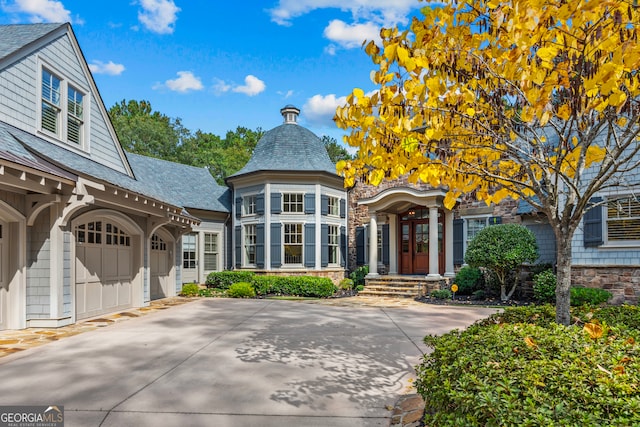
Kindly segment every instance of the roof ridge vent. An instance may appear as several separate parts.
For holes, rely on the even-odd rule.
[[[297,124],[297,118],[300,112],[300,109],[290,104],[282,108],[280,111],[284,119],[284,123],[287,124]]]

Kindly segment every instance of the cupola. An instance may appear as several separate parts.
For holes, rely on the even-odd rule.
[[[300,112],[300,110],[296,107],[290,104],[283,107],[280,111],[282,116],[283,116],[285,125],[286,124],[297,124],[297,118]]]

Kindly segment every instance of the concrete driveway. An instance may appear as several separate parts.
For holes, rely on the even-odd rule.
[[[418,305],[405,308],[341,307],[290,301],[213,299],[203,299],[71,337],[0,359],[0,405],[64,405],[66,427],[83,426],[389,426],[389,407],[407,391],[415,374],[413,368],[427,349],[422,342],[424,335],[464,327],[496,309]]]

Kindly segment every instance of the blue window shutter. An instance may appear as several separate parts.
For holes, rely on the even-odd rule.
[[[329,263],[328,230],[329,226],[326,224],[321,224],[321,267],[327,267]]]
[[[382,263],[385,265],[389,265],[390,261],[390,248],[389,244],[390,236],[390,231],[389,224],[382,224]]]
[[[497,225],[502,223],[502,217],[498,216],[493,216],[488,218],[488,225]]]
[[[256,197],[256,213],[259,215],[264,215],[265,205],[264,194],[257,194]]]
[[[329,197],[326,195],[321,195],[321,214],[326,216],[326,214],[327,216],[329,211],[328,207],[328,203]]]
[[[340,251],[341,261],[340,263],[342,267],[346,266],[347,249],[348,245],[347,246],[346,227],[341,225],[340,230]]]
[[[584,230],[584,247],[596,247],[601,245],[604,243],[603,238],[603,211],[602,206],[598,206],[589,208],[585,213],[583,218]],[[603,201],[602,197],[594,197],[589,200],[589,205],[594,205]]]
[[[315,267],[315,224],[304,224],[304,265],[307,267]]]
[[[460,219],[453,219],[453,260],[454,264],[458,265],[462,265],[464,262],[464,239],[463,228],[464,220]]]
[[[242,199],[241,197],[237,197],[235,200],[235,216],[236,218],[240,218],[242,215]]]
[[[282,251],[281,242],[281,223],[272,223],[270,227],[271,231],[270,230],[271,260],[271,268],[279,268],[282,266],[281,255]]]
[[[256,268],[264,268],[265,264],[264,262],[265,256],[265,250],[264,246],[265,238],[265,225],[261,223],[256,225]]]
[[[357,226],[356,229],[356,265],[360,266],[365,264],[365,226]]]
[[[304,208],[305,214],[311,214],[315,213],[315,194],[313,193],[306,193],[304,196]]]
[[[281,193],[271,193],[271,209],[270,209],[272,214],[277,214],[281,213],[282,210]]]
[[[346,202],[344,199],[340,199],[340,217],[342,218],[346,218]]]
[[[241,225],[240,227],[239,225],[235,227],[235,264],[236,268],[240,268],[242,265],[242,234]]]

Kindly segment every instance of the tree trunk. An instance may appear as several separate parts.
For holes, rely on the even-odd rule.
[[[571,264],[572,260],[571,255],[571,239],[564,238],[562,239],[556,239],[557,249],[557,275],[556,298],[556,323],[568,326],[571,320],[570,311],[570,298],[571,276]]]

